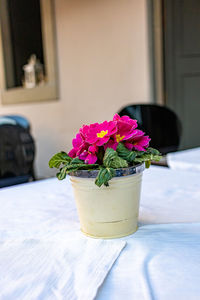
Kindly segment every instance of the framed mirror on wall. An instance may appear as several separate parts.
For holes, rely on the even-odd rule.
[[[2,104],[12,104],[48,100],[54,100],[58,98],[57,67],[56,60],[55,37],[54,26],[53,5],[51,0],[0,0],[0,82],[1,100]]]

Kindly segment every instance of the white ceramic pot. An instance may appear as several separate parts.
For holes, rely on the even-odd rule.
[[[117,169],[116,176],[110,180],[108,187],[103,186],[99,188],[99,187],[95,185],[95,178],[88,178],[87,175],[96,177],[98,171],[87,172],[89,171],[77,171],[70,177],[74,192],[75,199],[82,231],[86,235],[97,238],[116,238],[132,234],[137,230],[137,226],[139,207],[141,187],[142,172],[144,169],[144,164],[138,166],[122,169]]]

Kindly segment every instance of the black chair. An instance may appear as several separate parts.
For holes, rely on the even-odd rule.
[[[35,144],[32,136],[30,132],[30,124],[27,119],[21,116],[13,115],[9,115],[7,116],[0,116],[0,188],[30,181],[35,180],[34,170],[33,165],[35,153]]]
[[[149,135],[151,139],[150,146],[157,149],[164,155],[170,152],[177,151],[180,143],[181,131],[181,123],[179,119],[175,113],[170,109],[164,106],[157,105],[153,104],[136,104],[134,105],[130,105],[123,108],[118,112],[120,116],[127,115],[132,118],[138,120],[138,128],[144,131],[148,135]]]

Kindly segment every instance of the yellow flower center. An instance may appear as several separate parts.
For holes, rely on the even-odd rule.
[[[120,134],[117,134],[116,136],[116,140],[118,143],[122,140],[123,140],[125,136],[120,136]]]
[[[104,131],[103,129],[100,133],[97,133],[97,137],[102,138],[108,133],[108,130]]]

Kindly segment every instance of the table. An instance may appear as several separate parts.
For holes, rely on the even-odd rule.
[[[169,167],[175,170],[186,170],[194,172],[200,172],[200,147],[195,148],[191,149],[190,149],[167,154],[167,162]]]
[[[200,290],[199,280],[200,276],[200,184],[197,174],[184,171],[177,171],[162,167],[153,166],[144,172],[143,179],[138,231],[133,235],[119,239],[127,243],[99,290],[95,299],[100,300],[119,300],[123,299],[130,300],[147,300],[151,299],[162,300],[189,300],[199,300]],[[80,233],[78,219],[69,178],[60,182],[56,178],[52,178],[22,185],[6,188],[0,190],[0,239],[2,246],[6,243],[14,243],[25,240],[27,241],[38,240],[42,241],[42,247],[46,249],[50,242],[59,239],[64,241],[70,232],[81,239],[87,239]],[[45,296],[31,299],[65,299],[60,296],[51,296],[47,290]],[[49,280],[45,282],[45,287],[49,286],[49,291],[52,287],[52,278],[53,274],[49,274]],[[60,266],[56,274],[62,273],[64,269]],[[0,299],[13,299],[8,297],[4,298],[0,290]],[[15,281],[7,284],[18,285]],[[4,253],[5,257],[9,254]]]

